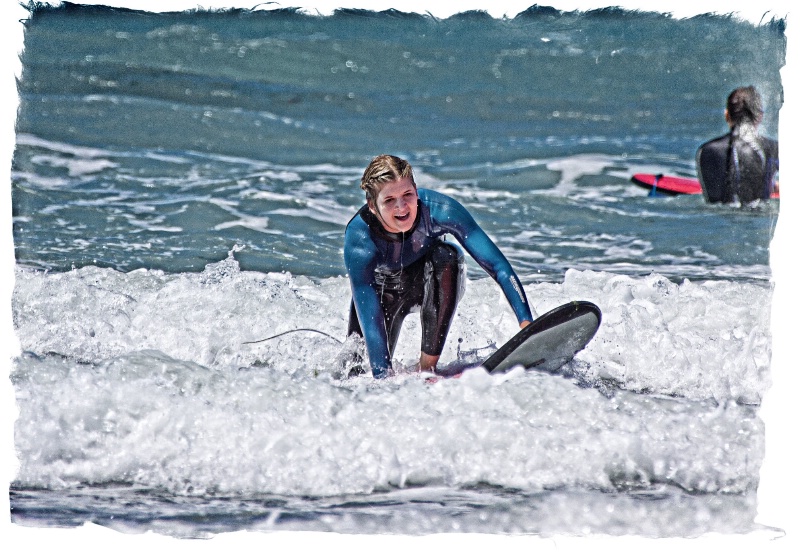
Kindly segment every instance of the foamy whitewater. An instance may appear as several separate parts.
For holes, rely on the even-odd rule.
[[[458,533],[672,537],[764,531],[755,521],[766,433],[758,411],[772,383],[770,244],[781,207],[776,199],[748,209],[705,204],[699,196],[653,197],[629,181],[638,172],[694,176],[694,152],[700,143],[723,132],[722,106],[731,86],[755,83],[766,99],[765,132],[776,136],[785,45],[783,20],[755,24],[717,15],[682,19],[617,10],[561,13],[538,7],[502,21],[477,12],[445,19],[392,12],[341,11],[327,17],[284,11],[159,14],[72,6],[36,11],[26,27],[12,183],[16,264],[11,316],[20,347],[10,375],[19,412],[13,431],[19,467],[10,489],[11,519],[21,526],[75,527],[89,521],[118,530],[200,538],[239,530],[393,534]],[[342,264],[343,228],[364,200],[357,182],[370,157],[387,150],[410,159],[419,185],[449,194],[465,205],[515,266],[537,315],[572,300],[591,300],[604,312],[598,335],[556,374],[518,370],[494,378],[479,368],[433,384],[414,371],[419,354],[419,319],[408,317],[394,359],[396,376],[382,381],[340,374],[351,291]],[[469,281],[440,362],[445,365],[486,356],[515,333],[518,325],[498,286],[470,261]],[[388,84],[380,77],[391,68],[403,77]]]
[[[129,273],[91,267],[54,275],[19,269],[15,301],[16,325],[26,354],[17,361],[13,377],[21,410],[16,441],[22,463],[16,486],[81,494],[88,487],[156,490],[156,495],[174,494],[190,505],[197,496],[225,503],[224,512],[249,499],[261,513],[255,526],[335,530],[342,532],[426,532],[448,530],[519,532],[630,532],[630,523],[617,520],[646,508],[679,518],[650,521],[638,530],[651,536],[748,529],[763,447],[763,428],[755,409],[769,384],[769,289],[763,285],[712,281],[675,284],[660,276],[636,278],[599,272],[568,271],[562,283],[525,287],[539,313],[578,297],[598,303],[604,313],[603,325],[592,343],[557,376],[519,370],[498,378],[474,369],[459,379],[430,384],[413,372],[417,325],[409,320],[395,364],[400,375],[385,383],[368,377],[340,380],[334,361],[341,346],[328,336],[298,332],[255,344],[247,344],[313,321],[316,328],[343,329],[349,291],[344,277],[317,282],[285,274],[242,272],[231,257],[197,274],[139,270]],[[460,353],[489,347],[514,333],[513,313],[495,308],[503,298],[491,280],[472,281],[458,312],[442,361],[453,362]],[[707,528],[683,510],[718,510],[726,515]],[[330,504],[331,513],[298,522],[295,502],[317,511]],[[563,512],[584,504],[588,495],[598,507],[574,520]],[[142,512],[104,524],[137,526]],[[548,518],[531,515],[554,500],[558,511]],[[25,508],[25,493],[20,493],[21,517],[37,517],[37,507]],[[470,509],[461,504],[476,501],[489,507]],[[179,522],[169,532],[187,532]],[[81,516],[61,514],[65,523]],[[384,501],[397,507],[377,509]]]

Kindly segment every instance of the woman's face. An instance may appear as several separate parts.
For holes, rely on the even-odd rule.
[[[370,202],[370,211],[378,217],[386,231],[396,233],[409,231],[415,222],[417,214],[417,194],[415,186],[410,176],[389,182],[383,185],[374,202]]]

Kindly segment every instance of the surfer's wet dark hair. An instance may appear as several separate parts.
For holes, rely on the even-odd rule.
[[[384,184],[404,178],[410,178],[416,188],[413,175],[413,170],[409,162],[396,156],[387,154],[383,154],[373,158],[365,170],[362,177],[360,186],[365,192],[368,201],[374,201]]]
[[[727,168],[725,178],[726,187],[731,190],[735,199],[745,198],[749,196],[759,197],[751,191],[753,178],[748,176],[746,170],[747,164],[741,160],[750,158],[759,160],[762,170],[767,159],[762,144],[753,136],[763,117],[763,111],[761,97],[754,86],[738,87],[730,93],[726,106],[726,118],[731,130],[727,155]]]
[[[757,125],[761,123],[763,116],[762,98],[754,86],[738,87],[731,92],[728,97],[726,107],[731,126],[735,127],[744,122],[749,122]]]

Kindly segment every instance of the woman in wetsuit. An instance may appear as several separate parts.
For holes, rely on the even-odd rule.
[[[382,155],[373,159],[363,174],[361,186],[366,195],[366,203],[348,223],[345,233],[344,260],[351,284],[352,296],[348,334],[363,336],[373,376],[380,379],[390,375],[392,357],[404,317],[418,307],[421,315],[422,338],[419,370],[429,371],[435,369],[466,281],[464,256],[460,248],[443,240],[445,234],[451,234],[500,285],[522,328],[532,321],[531,309],[519,280],[505,257],[462,205],[448,196],[427,189],[417,189],[410,163],[400,158],[389,155]]]
[[[704,197],[707,202],[738,203],[745,206],[758,200],[767,199],[779,188],[776,179],[778,168],[778,141],[758,135],[758,129],[763,117],[761,97],[753,86],[736,88],[728,97],[725,113],[725,118],[731,130],[728,134],[705,143],[698,149],[696,157],[697,173],[702,186]]]

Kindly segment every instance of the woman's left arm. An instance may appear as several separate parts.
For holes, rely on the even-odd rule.
[[[477,223],[465,207],[455,200],[443,195],[438,215],[443,219],[439,222],[459,241],[478,264],[499,284],[516,315],[521,328],[533,320],[532,312],[525,293],[517,275],[506,258],[495,244]]]

